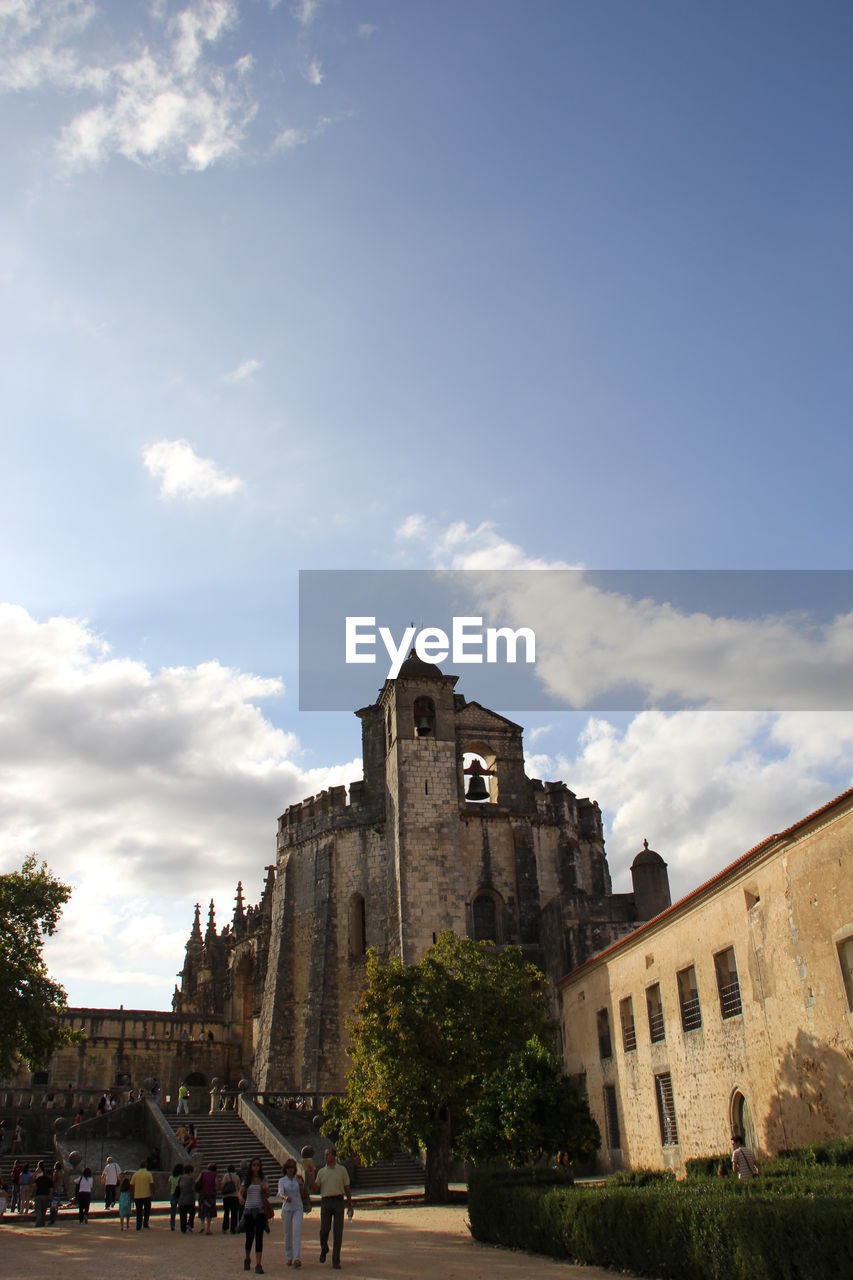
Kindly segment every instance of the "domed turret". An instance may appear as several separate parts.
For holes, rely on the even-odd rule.
[[[642,921],[652,919],[671,905],[671,900],[667,869],[667,865],[657,852],[649,848],[648,840],[645,838],[643,848],[636,856],[631,865],[631,871],[635,904],[638,919]]]

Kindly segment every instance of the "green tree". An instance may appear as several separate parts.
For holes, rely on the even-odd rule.
[[[39,865],[34,854],[24,861],[21,870],[0,875],[0,1074],[8,1074],[17,1059],[21,1058],[31,1067],[45,1066],[56,1046],[71,1039],[69,1033],[59,1026],[57,1016],[66,1006],[66,994],[63,988],[49,977],[42,953],[44,939],[55,931],[63,907],[72,890],[55,877],[44,863]]]
[[[535,1150],[571,1149],[570,1136],[591,1123],[586,1105],[568,1081],[560,1092],[555,1061],[541,1043],[547,1032],[548,1006],[546,977],[514,947],[499,949],[445,932],[417,964],[405,966],[398,958],[382,962],[373,951],[368,953],[366,985],[348,1028],[351,1040],[346,1096],[327,1100],[325,1131],[334,1136],[344,1154],[356,1154],[366,1163],[389,1157],[395,1145],[426,1150],[426,1195],[431,1201],[447,1200],[451,1151],[470,1159],[517,1159],[521,1149],[525,1160]],[[525,1120],[520,1102],[514,1120],[500,1100],[532,1062],[537,1065],[537,1080],[548,1087],[541,1097],[533,1083],[523,1089]],[[559,1103],[550,1123],[540,1122],[549,1105]],[[571,1113],[570,1126],[561,1121]]]

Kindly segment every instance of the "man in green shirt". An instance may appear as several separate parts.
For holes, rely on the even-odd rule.
[[[330,1147],[325,1150],[325,1164],[311,1180],[312,1190],[321,1194],[320,1243],[320,1263],[325,1262],[328,1252],[329,1232],[333,1227],[332,1267],[339,1270],[344,1220],[344,1197],[346,1197],[348,1218],[352,1218],[353,1210],[349,1176],[345,1167],[337,1163],[336,1148]]]
[[[182,1081],[178,1090],[178,1095],[177,1114],[189,1114],[189,1089],[185,1081]]]
[[[147,1161],[142,1161],[139,1167],[130,1179],[133,1199],[135,1203],[136,1217],[136,1230],[148,1229],[151,1209],[151,1200],[154,1178],[147,1168]]]

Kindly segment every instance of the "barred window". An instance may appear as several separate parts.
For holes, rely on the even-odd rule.
[[[650,1038],[653,1043],[663,1041],[665,1037],[665,1027],[661,996],[660,986],[657,982],[646,990]]]
[[[678,1145],[678,1133],[671,1078],[670,1072],[655,1075],[655,1088],[662,1146]]]
[[[682,1027],[685,1032],[701,1029],[702,1019],[695,968],[691,965],[677,973],[678,992],[681,1013]]]
[[[734,1018],[742,1013],[742,1005],[736,961],[733,946],[714,954],[714,960],[721,1012],[722,1019]]]
[[[636,1033],[633,1010],[633,1003],[632,996],[627,996],[620,1001],[620,1018],[622,1033],[623,1049],[626,1053],[635,1051],[637,1046]]]
[[[608,1149],[615,1150],[621,1149],[621,1137],[619,1125],[616,1089],[614,1085],[604,1085],[604,1100],[606,1143]]]

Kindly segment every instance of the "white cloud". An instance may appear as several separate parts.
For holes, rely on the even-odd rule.
[[[305,73],[306,80],[312,85],[317,86],[322,84],[324,78],[320,62],[318,58],[314,56],[309,63]]]
[[[853,783],[853,722],[841,712],[769,714],[687,711],[671,713],[641,712],[622,730],[603,718],[590,718],[576,754],[527,758],[530,766],[535,760],[537,777],[562,777],[575,793],[598,799],[607,820],[609,857],[617,890],[630,889],[629,865],[646,837],[668,864],[674,897],[682,896],[764,838],[794,823]]]
[[[52,87],[96,98],[95,104],[80,112],[61,130],[59,156],[72,170],[97,165],[117,154],[139,164],[176,162],[183,168],[199,171],[238,152],[257,109],[246,83],[253,59],[243,54],[232,66],[212,62],[210,50],[238,20],[237,0],[193,0],[170,18],[161,6],[151,10],[152,39],[102,59],[94,49],[82,49],[79,37],[92,23],[96,7],[81,0],[9,0],[0,11],[0,87],[10,90]]]
[[[359,37],[366,39],[372,38],[371,37],[378,32],[378,26],[372,23],[366,22],[359,24],[357,30]]]
[[[155,670],[127,657],[114,657],[87,622],[62,617],[40,622],[16,605],[0,605],[0,869],[10,869],[32,849],[75,888],[60,930],[47,949],[51,966],[72,995],[83,980],[117,983],[132,982],[163,1008],[181,960],[195,894],[216,898],[221,926],[230,915],[237,878],[244,879],[248,901],[259,897],[264,865],[275,859],[275,820],[288,804],[361,775],[360,761],[326,769],[302,769],[298,741],[268,721],[259,704],[282,693],[281,681],[232,670],[216,662]]]
[[[606,817],[608,852],[616,890],[630,890],[629,866],[646,836],[669,864],[674,897],[683,895],[768,835],[783,829],[853,784],[853,719],[847,711],[769,711],[729,710],[640,711],[623,728],[600,716],[590,717],[578,748],[553,746],[551,753],[526,752],[528,776],[563,780],[575,793],[597,799]],[[668,670],[666,654],[678,645],[693,656],[703,648],[715,658],[706,669],[722,668],[713,690],[721,699],[762,696],[772,709],[774,694],[789,698],[791,682],[823,665],[826,690],[844,687],[850,671],[850,618],[841,618],[823,628],[799,632],[793,622],[770,618],[755,623],[693,615],[606,594],[580,578],[577,593],[567,601],[555,601],[549,574],[520,573],[511,577],[501,600],[501,616],[519,625],[559,624],[566,641],[546,675],[552,687],[587,695],[610,676],[602,655],[654,691],[690,689],[691,668]],[[445,525],[412,514],[396,530],[401,547],[419,549],[436,568],[521,570],[570,567],[565,561],[541,561],[502,537],[490,521],[473,527],[461,521]],[[525,735],[532,747],[548,728],[558,741],[560,721]]]
[[[625,699],[621,705],[701,705],[730,709],[790,709],[829,708],[853,694],[853,611],[819,622],[792,611],[747,618],[683,607],[628,593],[582,571],[548,574],[528,570],[570,570],[569,563],[531,557],[520,547],[503,538],[489,521],[473,527],[461,521],[443,527],[418,515],[409,516],[396,531],[402,543],[418,542],[438,569],[521,571],[473,579],[472,592],[478,605],[506,624],[531,627],[537,634],[537,677],[563,705],[580,708],[609,705],[615,692]],[[635,576],[635,591],[644,590],[642,577]]]
[[[299,0],[292,10],[297,21],[302,27],[306,28],[310,27],[313,23],[320,6],[320,0]]]
[[[184,497],[192,499],[234,495],[243,488],[241,478],[223,473],[211,460],[199,457],[190,443],[183,440],[172,441],[164,440],[147,446],[143,452],[144,465],[153,477],[160,480],[160,495],[165,498]]]
[[[252,381],[255,375],[262,367],[262,361],[255,358],[248,358],[240,363],[237,367],[228,373],[222,376],[222,381],[226,383],[233,384]]]

